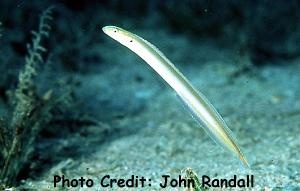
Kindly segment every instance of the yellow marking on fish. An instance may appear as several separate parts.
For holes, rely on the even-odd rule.
[[[128,48],[138,55],[156,71],[175,91],[180,97],[192,112],[196,119],[201,122],[203,127],[213,140],[229,150],[233,153],[236,154],[245,166],[249,167],[249,164],[238,145],[232,133],[222,118],[205,96],[201,93],[197,91],[183,75],[160,50],[150,43],[137,35],[116,26],[106,26],[102,28],[104,33]]]

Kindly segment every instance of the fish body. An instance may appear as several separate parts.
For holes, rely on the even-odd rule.
[[[236,155],[246,167],[249,167],[249,163],[239,147],[235,138],[223,119],[217,111],[205,96],[194,88],[190,82],[185,77],[163,53],[151,43],[142,38],[137,35],[116,26],[107,26],[102,28],[104,33],[128,48],[139,56],[155,70],[174,90],[188,107],[197,121],[201,122],[202,126],[212,139],[216,142]]]

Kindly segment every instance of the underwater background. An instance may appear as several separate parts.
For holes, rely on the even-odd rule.
[[[98,182],[107,174],[115,178],[128,178],[133,175],[152,179],[152,187],[136,188],[136,190],[163,190],[159,186],[161,175],[184,176],[191,170],[199,176],[205,175],[216,178],[244,177],[250,174],[255,176],[254,188],[211,188],[207,190],[300,190],[300,4],[299,0],[282,1],[192,0],[183,1],[177,0],[124,1],[120,0],[44,0],[0,0],[0,171],[0,190],[132,190],[132,188],[101,188]],[[250,164],[250,169],[244,168],[238,159],[215,143],[185,109],[173,90],[139,57],[103,33],[102,27],[108,25],[119,26],[140,36],[157,46],[192,83],[200,91],[207,97],[219,112],[235,135]],[[65,188],[53,186],[53,175],[63,175],[69,179],[88,178],[95,180],[93,188]],[[167,188],[164,190],[188,190],[188,188]]]

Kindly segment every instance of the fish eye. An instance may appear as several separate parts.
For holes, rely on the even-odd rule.
[[[115,33],[118,31],[114,30]]]

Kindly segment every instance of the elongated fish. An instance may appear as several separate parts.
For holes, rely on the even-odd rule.
[[[196,90],[191,84],[166,56],[157,48],[149,42],[135,34],[115,26],[106,26],[102,28],[104,33],[128,48],[138,55],[156,71],[175,91],[192,112],[194,117],[203,124],[202,126],[213,140],[236,155],[247,168],[249,165],[237,142],[232,133],[220,115],[204,95]]]

